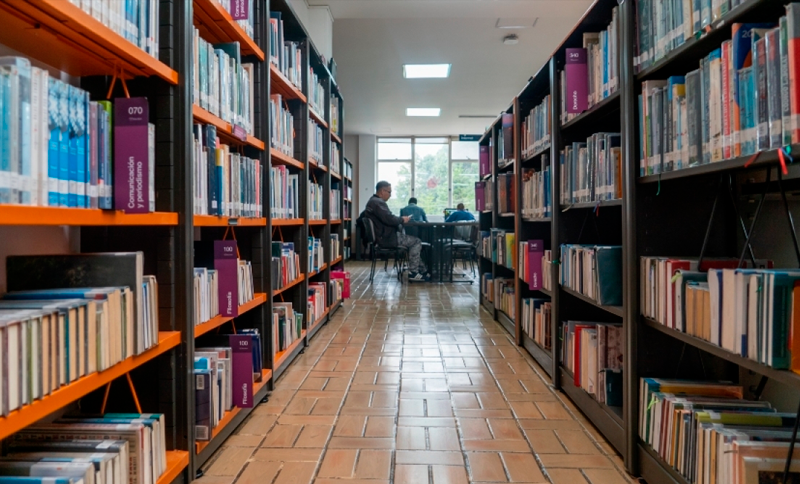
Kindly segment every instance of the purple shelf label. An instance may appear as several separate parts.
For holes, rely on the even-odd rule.
[[[247,139],[247,134],[243,127],[236,125],[232,125],[232,133],[234,136],[242,141],[246,141]]]
[[[234,20],[243,20],[248,19],[249,15],[249,0],[231,0],[231,15]]]

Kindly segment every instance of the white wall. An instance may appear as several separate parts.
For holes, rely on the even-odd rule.
[[[308,32],[314,44],[321,54],[329,61],[333,55],[333,17],[328,6],[315,6],[309,7],[305,0],[290,0],[290,4],[295,11],[298,17]]]
[[[376,135],[358,135],[358,166],[356,179],[358,180],[357,188],[358,198],[358,213],[364,210],[367,202],[374,191],[376,180]]]

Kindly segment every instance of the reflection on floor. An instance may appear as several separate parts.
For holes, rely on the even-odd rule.
[[[548,379],[523,349],[514,346],[505,330],[478,306],[478,284],[423,284],[401,285],[393,274],[377,271],[374,283],[370,286],[368,263],[347,263],[347,269],[351,272],[352,298],[316,336],[279,381],[268,403],[259,406],[209,462],[198,484],[277,484],[294,483],[341,484],[518,482],[568,484],[620,484],[634,482],[625,476],[620,458],[564,395],[551,391]]]

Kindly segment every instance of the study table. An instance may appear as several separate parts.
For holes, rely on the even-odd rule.
[[[476,237],[472,235],[477,231],[478,221],[468,221],[466,222],[408,222],[403,224],[407,234],[419,237],[422,242],[429,244],[431,248],[426,263],[432,275],[431,282],[467,282],[471,284],[475,281],[466,274],[456,274],[464,278],[454,279],[453,268],[453,249],[474,247]],[[464,228],[465,234],[456,234],[458,228]]]

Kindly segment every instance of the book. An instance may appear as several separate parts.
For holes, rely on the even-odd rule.
[[[149,105],[146,98],[116,98],[114,105],[114,185],[116,186],[114,202],[114,207],[127,213],[147,213],[152,211],[150,201],[151,193],[150,184],[155,182],[150,175],[150,164],[155,162],[150,157],[150,137],[148,125],[149,111]]]
[[[565,80],[566,90],[566,113],[574,114],[578,114],[584,111],[588,108],[588,70],[586,54],[586,49],[580,48],[568,48],[566,52]]]

